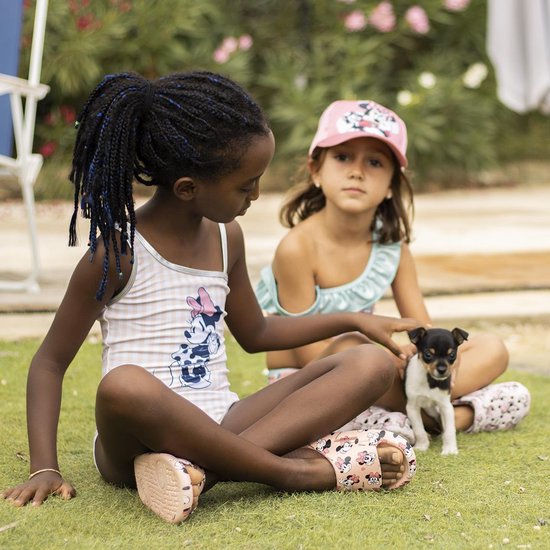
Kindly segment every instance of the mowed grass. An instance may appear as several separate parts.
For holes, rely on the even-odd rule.
[[[465,548],[550,548],[550,378],[510,370],[502,379],[521,381],[531,390],[533,400],[531,413],[517,429],[507,432],[458,436],[460,454],[455,457],[440,457],[440,442],[436,437],[429,451],[418,456],[419,469],[414,481],[403,490],[385,493],[351,493],[285,494],[255,483],[221,483],[202,497],[196,513],[185,523],[177,526],[164,523],[145,509],[134,491],[113,488],[101,480],[92,463],[91,444],[94,432],[94,406],[95,390],[100,377],[101,347],[86,342],[66,375],[58,442],[61,469],[78,491],[78,497],[68,502],[52,497],[41,507],[16,508],[0,500],[0,548],[85,548],[114,549],[119,548],[284,549]],[[25,480],[28,474],[28,456],[25,416],[25,387],[28,364],[38,345],[38,340],[0,343],[0,489]],[[233,387],[243,397],[263,385],[263,355],[245,355],[232,339],[228,337],[228,351]]]

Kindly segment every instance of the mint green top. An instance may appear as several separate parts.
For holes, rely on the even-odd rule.
[[[299,313],[290,313],[279,304],[277,289],[277,284],[270,265],[261,270],[261,278],[256,288],[256,295],[262,309],[268,313],[296,317],[319,313],[348,312],[372,312],[376,303],[381,299],[394,280],[400,262],[401,246],[400,242],[381,244],[374,242],[368,262],[362,274],[353,281],[336,287],[326,288],[315,287],[315,302],[306,310]]]

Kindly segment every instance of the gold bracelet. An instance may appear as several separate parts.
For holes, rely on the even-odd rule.
[[[60,471],[56,469],[50,468],[44,468],[46,469],[41,469],[34,472],[30,474],[28,478],[29,480],[31,479],[35,476],[41,473],[46,472],[52,472],[56,473],[61,477],[63,477]]]

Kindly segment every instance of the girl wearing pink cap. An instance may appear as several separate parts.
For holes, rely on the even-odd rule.
[[[432,324],[418,282],[414,262],[408,245],[411,234],[412,188],[404,172],[407,165],[407,129],[401,117],[371,100],[333,102],[323,113],[309,150],[307,178],[290,190],[280,212],[281,222],[291,229],[278,246],[272,266],[264,268],[256,293],[265,312],[274,315],[297,317],[318,313],[353,311],[372,312],[376,303],[390,288],[401,315]],[[490,385],[508,366],[508,353],[501,339],[492,335],[476,335],[461,346],[460,369],[453,390],[457,430],[472,432],[505,429],[515,426],[528,412],[530,400],[528,389],[515,382]],[[313,360],[364,343],[365,337],[357,333],[347,334],[291,350],[267,353],[267,362],[270,384],[295,372]],[[346,426],[355,428],[385,427],[402,434],[414,444],[414,435],[405,414],[405,398],[401,377],[396,377],[393,387],[378,402]],[[406,364],[403,360],[395,360],[401,371]]]

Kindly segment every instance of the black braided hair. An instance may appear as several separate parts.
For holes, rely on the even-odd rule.
[[[120,256],[126,254],[129,239],[133,263],[133,247],[135,228],[135,217],[132,185],[134,180],[147,185],[167,186],[184,176],[214,180],[236,169],[246,148],[256,136],[268,134],[269,130],[265,116],[258,104],[237,84],[224,76],[204,71],[172,74],[152,82],[135,73],[107,74],[92,92],[82,110],[76,124],[78,129],[70,179],[75,184],[74,210],[69,229],[69,246],[76,245],[76,217],[80,206],[84,217],[90,219],[89,245],[92,258],[97,248],[98,231],[103,241],[105,250],[103,274],[96,296],[97,300],[102,300],[106,287],[110,262],[110,247],[114,252],[117,271],[122,278]],[[120,248],[115,236],[120,230]]]

